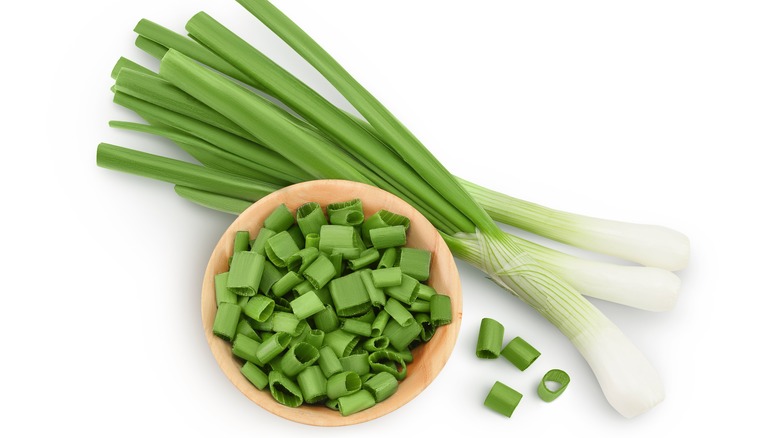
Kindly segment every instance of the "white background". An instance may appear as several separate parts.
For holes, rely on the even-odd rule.
[[[169,143],[108,129],[109,119],[135,120],[134,116],[111,103],[111,67],[123,55],[155,69],[156,63],[133,46],[135,22],[146,17],[181,32],[189,16],[204,9],[339,104],[348,107],[324,81],[237,4],[229,0],[195,1],[176,0],[12,2],[4,8],[0,39],[2,61],[2,192],[5,205],[3,302],[0,323],[4,353],[0,368],[0,435],[151,436],[278,436],[316,433],[320,436],[397,436],[414,432],[423,437],[454,433],[538,436],[675,436],[776,431],[778,300],[778,147],[780,143],[780,3],[772,1],[411,1],[285,1],[275,2],[382,101],[458,176],[546,206],[600,217],[663,225],[685,232],[692,241],[692,264],[680,274],[684,285],[676,309],[665,313],[650,313],[602,302],[595,302],[651,359],[665,382],[667,399],[648,413],[628,421],[609,407],[589,369],[568,340],[529,308],[459,261],[465,304],[461,335],[449,363],[431,386],[405,407],[376,421],[348,428],[318,429],[277,418],[251,403],[220,373],[203,337],[199,308],[200,282],[211,249],[233,217],[186,203],[167,184],[97,168],[94,149],[102,141],[182,158]],[[473,352],[479,320],[487,315],[505,323],[508,334],[524,336],[543,353],[538,362],[522,374],[503,361],[478,361]],[[526,394],[512,418],[504,418],[482,407],[484,395],[497,378]],[[569,371],[573,383],[560,399],[545,405],[533,391],[544,371],[555,366]]]

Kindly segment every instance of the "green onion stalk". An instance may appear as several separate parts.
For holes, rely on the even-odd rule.
[[[687,239],[671,230],[657,229],[652,241],[630,238],[649,230],[645,226],[613,223],[559,212],[502,195],[454,177],[394,116],[300,28],[267,0],[238,0],[245,7],[317,69],[361,114],[363,121],[339,109],[203,12],[196,15],[186,25],[192,40],[143,19],[136,28],[138,46],[161,59],[159,75],[122,57],[115,70],[114,101],[138,113],[149,125],[114,122],[115,127],[146,132],[167,138],[198,159],[200,166],[107,144],[98,145],[97,160],[100,166],[172,182],[179,195],[211,208],[238,214],[256,200],[281,187],[301,181],[326,178],[345,179],[376,185],[408,201],[437,227],[455,255],[485,272],[493,281],[537,310],[571,340],[592,368],[609,403],[623,416],[632,417],[650,409],[664,399],[664,388],[655,369],[626,336],[577,290],[586,289],[591,296],[651,310],[666,310],[674,304],[680,280],[669,270],[684,266],[687,255]],[[500,229],[494,220],[530,229],[541,235],[642,263],[649,266],[623,266],[584,260],[534,244]],[[653,257],[638,255],[654,244],[657,248]],[[284,104],[289,112],[268,99],[266,95]],[[664,263],[664,251],[674,261]],[[614,225],[618,232],[610,232],[606,225]]]

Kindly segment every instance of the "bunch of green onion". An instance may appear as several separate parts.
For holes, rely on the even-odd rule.
[[[171,140],[197,160],[199,165],[107,144],[98,145],[97,165],[170,182],[180,196],[202,205],[225,212],[240,213],[254,201],[286,185],[314,179],[346,179],[374,185],[399,196],[419,210],[438,229],[455,255],[482,270],[496,283],[532,306],[569,338],[591,366],[610,404],[626,418],[643,413],[664,399],[664,389],[657,372],[641,352],[584,295],[653,311],[668,310],[674,306],[681,281],[672,271],[686,267],[689,250],[686,236],[663,227],[615,222],[561,212],[507,196],[455,177],[376,99],[307,34],[267,0],[237,0],[241,4],[318,70],[363,117],[357,117],[339,108],[205,13],[199,13],[186,23],[187,37],[143,19],[136,27],[138,47],[161,60],[159,74],[122,57],[114,70],[114,101],[139,115],[149,123],[111,122],[111,126],[150,133]],[[622,258],[644,266],[628,266],[583,259],[535,244],[500,229],[496,221],[582,248]]]

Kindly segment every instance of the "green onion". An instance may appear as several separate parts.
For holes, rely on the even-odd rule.
[[[397,249],[392,247],[390,248],[386,248],[382,253],[382,255],[377,265],[377,269],[381,269],[390,268],[394,266],[396,261],[397,253]]]
[[[266,218],[262,226],[278,233],[286,230],[291,227],[296,220],[288,208],[283,204],[281,204],[272,211]]]
[[[265,251],[268,258],[272,263],[278,267],[286,267],[287,259],[300,250],[299,246],[295,242],[289,232],[285,231],[281,231],[267,239],[265,246]]]
[[[227,288],[227,277],[229,274],[228,272],[224,272],[214,276],[215,290],[215,294],[217,305],[218,307],[223,303],[228,303],[237,304],[237,296]]]
[[[300,387],[293,381],[282,373],[274,370],[270,372],[268,376],[270,392],[274,399],[281,404],[290,407],[299,407],[303,402],[303,396]]]
[[[383,309],[383,310],[379,312],[373,322],[372,321],[371,337],[378,337],[383,333],[385,328],[387,324],[390,319],[390,314]]]
[[[570,376],[565,372],[558,369],[552,369],[545,374],[539,384],[537,390],[539,397],[546,402],[551,402],[560,396],[567,387],[570,382]],[[554,389],[549,386],[551,384],[558,387]]]
[[[400,248],[399,267],[403,273],[419,281],[427,281],[430,274],[431,252],[423,249],[411,248]]]
[[[237,334],[233,342],[232,349],[233,355],[253,363],[259,366],[264,365],[258,359],[256,355],[261,343],[249,337],[242,334]]]
[[[398,380],[403,380],[407,374],[407,366],[401,355],[395,352],[387,350],[380,350],[370,354],[368,357],[368,362],[371,370],[377,373],[385,372],[389,373]]]
[[[348,275],[331,280],[328,286],[334,303],[334,307],[337,315],[344,317],[358,315],[366,312],[371,306],[370,298],[361,278],[359,273],[353,273]]]
[[[294,337],[300,335],[304,329],[303,326],[306,325],[306,322],[298,318],[292,313],[282,311],[278,311],[273,313],[272,317],[273,331],[278,333],[279,332],[287,333]]]
[[[307,367],[316,362],[319,357],[319,353],[318,349],[311,345],[304,342],[300,342],[290,347],[290,348],[282,357],[280,365],[282,372],[289,377],[294,377],[296,376]]]
[[[324,338],[325,332],[319,329],[312,329],[307,332],[304,341],[305,342],[317,348],[321,348],[324,342]]]
[[[375,286],[370,270],[362,270],[359,275],[367,292],[372,305],[372,306],[377,307],[383,307],[386,303],[386,297],[383,291],[379,288]]]
[[[405,274],[401,274],[401,282],[399,285],[386,287],[384,291],[387,296],[395,299],[405,304],[409,305],[416,300],[420,284],[417,280]],[[385,272],[395,268],[379,270],[373,272]]]
[[[251,250],[265,256],[266,254],[265,250],[265,246],[268,240],[277,233],[271,229],[265,228],[260,228],[256,237],[252,245]],[[266,263],[266,267],[269,265]]]
[[[323,289],[338,273],[330,258],[322,254],[318,254],[317,258],[303,271],[302,275],[307,280],[317,289]]]
[[[515,337],[501,350],[501,355],[522,371],[526,370],[540,355],[540,352],[520,337]]]
[[[403,280],[403,274],[400,267],[391,267],[393,268],[379,269],[371,271],[371,274],[374,285],[378,288],[385,288],[389,287],[400,286]]]
[[[432,338],[435,333],[436,329],[436,325],[432,323],[429,314],[425,313],[415,313],[414,316],[415,321],[421,326],[421,330],[419,338],[422,342],[427,342]]]
[[[228,272],[227,285],[227,289],[239,296],[253,296],[257,293],[264,266],[264,258],[260,255],[256,253],[248,251],[243,251],[233,256],[231,264]]]
[[[372,393],[366,390],[360,390],[352,394],[339,397],[338,402],[339,410],[342,416],[347,416],[374,406],[376,403]]]
[[[373,396],[377,403],[387,399],[397,391],[398,387],[398,381],[395,376],[388,372],[383,371],[378,373],[366,381],[363,387],[366,390]]]
[[[269,380],[267,374],[264,372],[254,364],[248,361],[241,367],[241,372],[256,388],[261,390],[265,388],[268,384]]]
[[[315,314],[313,317],[314,324],[316,328],[321,330],[327,334],[339,328],[341,324],[337,315],[335,311],[331,305],[325,305],[325,309]]]
[[[346,395],[354,394],[356,392],[361,388],[362,383],[358,374],[353,371],[342,371],[329,377],[327,381],[327,395],[329,399],[337,399]]]
[[[240,317],[242,311],[241,307],[236,304],[228,303],[224,303],[217,308],[212,331],[214,335],[231,342],[235,336],[237,327]]]
[[[319,238],[320,240],[319,234],[315,233],[310,233],[305,236],[305,248],[314,248],[319,249]]]
[[[250,338],[258,342],[262,342],[262,340],[255,330],[247,320],[248,319],[241,318],[238,323],[236,330],[236,334],[241,334]]]
[[[258,295],[250,298],[243,307],[243,313],[253,320],[260,322],[267,321],[272,314],[275,306],[275,302],[266,296]]]
[[[259,290],[268,295],[271,291],[274,284],[280,280],[283,276],[282,272],[270,261],[267,258],[264,263],[263,273],[260,281]]]
[[[347,356],[342,357],[339,359],[345,371],[352,371],[356,373],[360,376],[367,374],[370,370],[368,356],[368,352],[363,352],[361,353],[354,353]]]
[[[314,315],[325,309],[325,305],[321,301],[316,293],[308,292],[289,302],[295,316],[302,320]]]
[[[351,270],[356,271],[367,268],[371,265],[379,260],[380,256],[379,251],[375,248],[371,248],[365,250],[361,252],[359,257],[348,261],[348,265]]]
[[[401,350],[408,347],[420,333],[423,328],[415,321],[406,326],[403,326],[391,318],[388,322],[382,334],[388,337],[392,346],[397,350]]]
[[[296,211],[296,221],[304,235],[308,236],[310,234],[320,234],[320,228],[328,223],[321,207],[317,202],[309,202],[300,206]]]
[[[320,355],[318,360],[318,364],[327,379],[333,375],[342,372],[343,368],[339,358],[331,347],[323,344],[319,351]]]
[[[257,349],[256,354],[257,359],[261,365],[265,365],[284,351],[289,344],[292,338],[290,334],[285,332],[278,332],[271,336],[260,344]]]
[[[387,337],[379,335],[379,336],[372,337],[364,341],[362,345],[361,345],[364,350],[368,352],[373,352],[385,349],[389,347],[389,340]]]
[[[383,310],[388,313],[392,319],[403,327],[409,326],[414,323],[414,318],[412,314],[398,301],[392,297],[388,299],[386,304]]]
[[[300,275],[294,271],[288,271],[277,281],[271,286],[271,291],[275,297],[282,297],[289,292],[296,286],[300,284],[304,281],[304,277]]]
[[[339,358],[350,355],[359,341],[359,337],[342,329],[338,329],[330,332],[326,332],[323,344],[331,348]]]
[[[442,294],[437,294],[430,298],[430,318],[432,323],[436,326],[450,324],[452,320],[452,313],[451,300],[449,296]]]
[[[327,398],[327,379],[320,366],[313,365],[306,368],[297,375],[297,383],[301,390],[305,402],[312,404],[320,402]]]
[[[500,355],[503,346],[504,326],[500,323],[490,318],[482,318],[477,340],[476,355],[478,358],[489,359],[495,359]]]
[[[511,417],[517,406],[523,397],[521,393],[498,381],[496,381],[487,396],[484,402],[485,406],[507,417]]]
[[[394,226],[371,229],[369,233],[371,243],[375,248],[380,249],[402,246],[406,244],[406,231],[404,227],[400,225]]]

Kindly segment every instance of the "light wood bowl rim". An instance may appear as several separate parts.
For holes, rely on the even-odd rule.
[[[378,418],[398,409],[416,397],[432,382],[442,369],[452,353],[460,330],[462,318],[462,293],[460,279],[454,259],[448,247],[434,226],[420,213],[407,203],[394,195],[373,186],[344,180],[317,180],[292,185],[281,189],[257,201],[239,215],[223,234],[214,248],[204,274],[201,305],[203,327],[208,344],[219,366],[228,378],[245,396],[264,409],[283,418],[299,423],[317,426],[343,426],[365,422]],[[323,407],[308,407],[290,408],[276,402],[267,390],[259,391],[240,373],[241,363],[232,355],[230,344],[212,334],[213,319],[216,311],[214,287],[214,275],[227,270],[227,260],[232,253],[233,237],[238,230],[248,230],[254,239],[264,217],[283,202],[292,210],[306,202],[317,201],[324,207],[329,203],[346,201],[355,198],[362,199],[367,217],[381,208],[407,216],[412,221],[407,245],[432,250],[431,275],[429,282],[438,292],[450,295],[454,319],[451,324],[439,327],[431,341],[414,349],[414,361],[408,365],[408,377],[400,382],[398,392],[391,397],[369,409],[344,417],[339,412]]]

